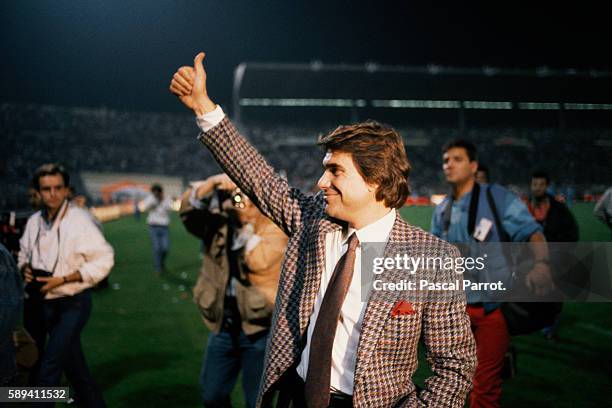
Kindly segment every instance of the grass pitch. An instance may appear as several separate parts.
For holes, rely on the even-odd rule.
[[[105,225],[105,235],[116,251],[116,265],[111,275],[109,288],[94,291],[94,310],[83,335],[83,345],[92,373],[102,388],[109,407],[201,407],[198,380],[207,331],[191,298],[191,289],[196,280],[200,264],[198,241],[184,230],[178,218],[174,217],[171,227],[171,247],[168,262],[169,272],[161,277],[154,274],[147,227],[143,219],[125,218]],[[594,304],[566,304],[560,326],[558,343],[547,343],[539,333],[512,339],[517,351],[518,375],[504,384],[503,407],[591,407],[610,406],[609,391],[612,374],[612,310],[610,303]],[[592,217],[592,204],[578,204],[573,209],[581,228],[581,241],[610,241],[610,231]],[[430,207],[403,208],[401,214],[410,222],[428,230],[432,211]],[[428,372],[427,364],[423,357],[415,381],[421,384]],[[233,394],[233,406],[243,406],[239,383]]]

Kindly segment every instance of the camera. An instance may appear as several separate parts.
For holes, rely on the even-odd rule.
[[[243,194],[239,188],[235,188],[235,189],[231,191],[223,190],[215,190],[217,203],[216,205],[220,207],[222,203],[228,200],[230,201],[232,206],[236,209],[241,209],[245,208],[245,201],[247,197]]]
[[[237,208],[241,209],[245,207],[245,198],[240,189],[241,188],[237,188],[232,192],[231,199],[232,205]]]
[[[40,296],[40,289],[44,286],[45,282],[40,282],[35,279],[38,277],[50,277],[54,275],[50,272],[44,270],[32,268],[32,272],[34,280],[30,282],[26,285],[26,292],[30,295],[36,295]]]

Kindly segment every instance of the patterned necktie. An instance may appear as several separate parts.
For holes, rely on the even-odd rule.
[[[336,266],[324,295],[311,339],[308,368],[304,391],[307,408],[326,408],[329,404],[332,352],[333,344],[341,308],[345,298],[352,279],[356,254],[356,250],[359,240],[354,232],[349,239],[347,252],[341,257]]]

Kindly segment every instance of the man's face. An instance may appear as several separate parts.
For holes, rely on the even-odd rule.
[[[68,188],[65,186],[63,178],[60,174],[56,174],[52,175],[47,175],[39,178],[39,184],[40,188],[39,191],[43,202],[48,211],[53,212],[59,208],[67,197],[69,192]]]
[[[326,169],[318,182],[318,186],[324,193],[327,204],[326,213],[333,217],[350,223],[356,221],[352,219],[358,216],[373,205],[377,203],[375,196],[377,186],[366,183],[358,171],[353,161],[351,153],[335,151],[328,151],[323,160],[323,165]]]
[[[547,187],[548,186],[545,178],[532,178],[531,183],[531,192],[533,197],[537,198],[541,198],[545,196]]]
[[[456,185],[462,184],[474,177],[478,165],[476,161],[470,161],[466,150],[461,147],[453,147],[444,153],[443,158],[443,168],[446,179],[449,183]]]

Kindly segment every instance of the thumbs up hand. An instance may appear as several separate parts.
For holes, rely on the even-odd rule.
[[[199,116],[214,110],[217,106],[209,99],[206,87],[206,74],[202,62],[205,56],[204,52],[200,52],[195,58],[193,67],[188,66],[184,66],[178,69],[176,73],[174,74],[169,87],[171,93],[175,94],[181,101],[186,106],[194,111]]]

